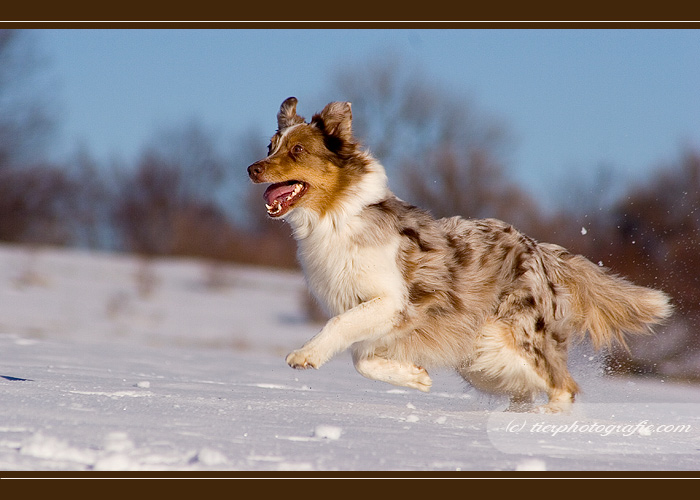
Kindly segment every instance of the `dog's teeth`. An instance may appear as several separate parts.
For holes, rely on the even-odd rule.
[[[282,210],[282,205],[279,200],[274,200],[272,205],[265,204],[267,211],[270,215],[274,215],[278,213]]]
[[[276,200],[273,201],[272,205],[266,203],[265,206],[269,214],[274,215],[282,211],[283,208],[282,203],[290,201],[300,193],[303,188],[303,184],[295,184],[293,191],[285,197],[284,201]]]

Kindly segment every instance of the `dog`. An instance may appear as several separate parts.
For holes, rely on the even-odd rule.
[[[332,317],[317,335],[285,358],[288,365],[296,369],[319,368],[336,354],[350,348],[355,369],[366,378],[427,392],[433,384],[427,369],[451,368],[478,390],[510,396],[510,411],[568,412],[579,389],[566,366],[569,344],[587,331],[595,348],[625,342],[624,333],[649,333],[650,326],[669,317],[673,309],[665,293],[636,285],[557,245],[538,242],[498,219],[433,218],[429,213],[396,197],[389,189],[384,168],[353,136],[351,103],[333,101],[307,123],[297,112],[297,98],[290,97],[283,102],[277,115],[278,129],[269,142],[267,157],[248,166],[248,174],[253,183],[270,183],[263,195],[269,217],[289,222],[298,248],[297,254],[310,290]],[[546,392],[548,403],[534,408],[535,397]]]

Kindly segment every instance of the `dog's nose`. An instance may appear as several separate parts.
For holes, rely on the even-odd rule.
[[[252,180],[257,180],[259,176],[263,173],[264,169],[264,167],[260,162],[256,162],[248,167],[247,171],[249,176]]]

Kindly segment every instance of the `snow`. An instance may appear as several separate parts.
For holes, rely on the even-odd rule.
[[[537,459],[526,459],[517,465],[516,471],[546,471],[546,464],[543,460]]]
[[[314,436],[321,439],[326,439],[335,440],[339,439],[342,434],[342,428],[334,426],[328,425],[320,425],[316,427],[314,432]]]
[[[529,472],[581,470],[665,470],[696,471],[700,466],[700,388],[692,385],[640,378],[605,377],[598,358],[584,346],[572,354],[572,371],[584,389],[571,416],[505,413],[506,399],[480,394],[449,372],[433,373],[434,386],[429,394],[366,380],[355,372],[348,354],[342,354],[318,370],[296,371],[285,366],[284,355],[313,335],[320,326],[305,320],[303,279],[298,273],[211,264],[203,261],[169,259],[148,261],[135,257],[53,249],[0,246],[0,468],[4,471],[292,471],[492,471]]]

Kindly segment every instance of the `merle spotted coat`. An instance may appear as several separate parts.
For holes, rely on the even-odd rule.
[[[311,291],[333,316],[319,334],[286,358],[293,368],[318,368],[340,350],[351,349],[356,370],[368,378],[427,391],[432,383],[427,370],[444,367],[453,369],[478,389],[511,395],[512,409],[528,409],[536,394],[547,393],[550,402],[540,409],[555,412],[568,409],[578,389],[567,368],[567,351],[573,338],[588,332],[596,348],[624,341],[624,332],[644,332],[671,313],[667,297],[661,292],[637,286],[556,245],[536,242],[506,223],[495,219],[474,220],[457,217],[436,220],[427,212],[395,197],[388,188],[384,168],[366,151],[362,149],[352,135],[350,103],[331,103],[308,123],[296,113],[296,98],[284,101],[278,115],[278,130],[272,138],[268,156],[248,168],[252,181],[271,183],[265,195],[269,215],[289,221],[298,243],[298,256]]]

